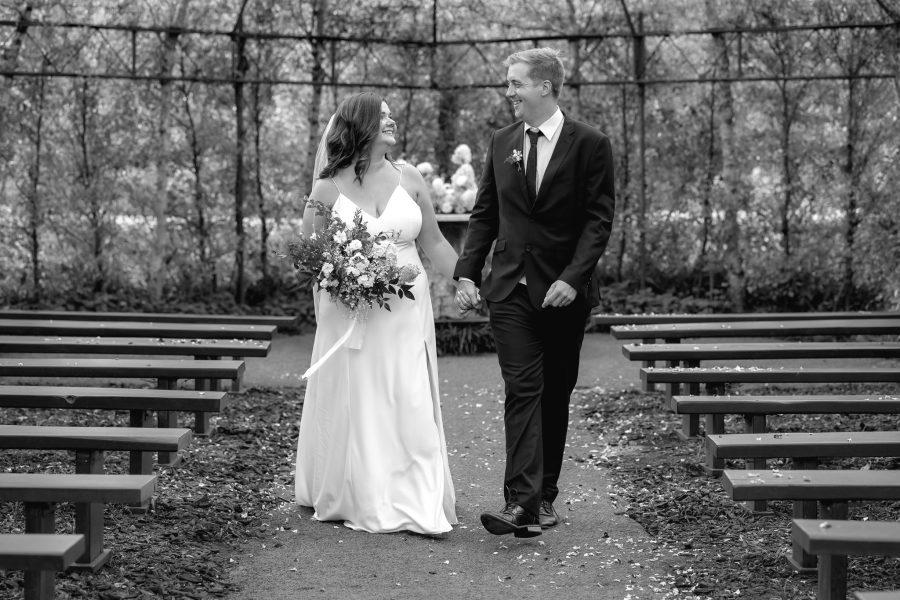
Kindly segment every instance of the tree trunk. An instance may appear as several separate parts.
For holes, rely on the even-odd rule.
[[[258,209],[258,216],[260,220],[260,254],[262,281],[267,285],[269,280],[268,263],[268,249],[267,245],[269,235],[267,221],[267,211],[262,181],[261,154],[261,131],[263,122],[260,101],[260,84],[256,83],[252,87],[252,117],[254,128],[254,161],[255,187]]]
[[[448,90],[438,95],[437,105],[437,133],[434,144],[435,168],[438,173],[451,174],[454,170],[451,165],[451,158],[457,138],[457,124],[460,110],[459,99],[459,92],[455,90]],[[448,67],[451,56],[447,55],[442,55],[438,53],[436,20],[433,24],[432,38],[433,44],[430,49],[430,74],[432,83],[445,80],[444,72]]]
[[[39,188],[40,184],[42,145],[42,130],[45,100],[45,77],[40,77],[38,81],[37,115],[35,124],[34,143],[34,160],[29,171],[29,191],[28,195],[29,207],[29,229],[32,281],[32,301],[40,301],[42,294],[42,288],[40,262],[40,243],[39,230],[41,223],[41,201]]]
[[[619,242],[619,250],[616,262],[616,281],[620,283],[623,279],[624,258],[627,251],[627,240],[630,229],[628,225],[631,219],[629,214],[630,204],[630,171],[629,154],[630,150],[627,114],[627,87],[621,86],[621,117],[622,139],[623,148],[620,154],[622,162],[621,171],[621,177],[622,189],[619,195],[621,203],[620,209],[622,226]]]
[[[33,8],[32,2],[24,2],[19,11],[18,21],[12,35],[12,39],[5,44],[0,55],[0,67],[5,71],[15,70],[23,41],[26,37]],[[5,187],[9,167],[12,163],[12,150],[8,147],[10,136],[10,128],[7,124],[7,108],[9,104],[9,91],[13,83],[13,78],[5,75],[0,82],[0,176]]]
[[[791,254],[791,238],[790,217],[793,204],[793,191],[794,185],[790,146],[790,139],[794,113],[791,109],[791,101],[788,91],[788,81],[780,84],[782,107],[781,133],[780,140],[782,160],[782,180],[784,188],[784,193],[781,214],[781,223],[782,245],[785,258],[789,258]]]
[[[211,293],[216,293],[217,283],[214,266],[211,259],[210,246],[210,234],[206,214],[206,197],[202,175],[203,159],[196,126],[190,102],[190,91],[186,86],[183,91],[184,97],[184,108],[187,119],[191,158],[191,163],[194,176],[193,194],[196,217],[195,229],[198,236],[198,255],[203,275],[203,286]]]
[[[579,119],[585,118],[584,111],[584,105],[582,95],[582,87],[578,83],[582,80],[580,69],[584,61],[581,50],[581,41],[574,40],[569,43],[570,63],[570,71],[567,76],[568,86],[574,96],[574,110]],[[573,28],[578,26],[574,12],[574,8],[570,3],[569,10]]]
[[[0,66],[5,71],[14,70],[16,66],[23,41],[27,34],[33,7],[32,2],[27,2],[20,8],[19,17],[11,41],[5,45],[0,55]],[[0,132],[5,131],[5,120],[7,104],[8,90],[14,78],[4,75],[3,84],[0,88]]]
[[[326,76],[324,66],[324,56],[326,52],[325,42],[318,38],[311,42],[311,97],[307,114],[308,123],[307,168],[303,170],[303,177],[310,176],[309,184],[306,189],[311,189],[319,175],[318,173],[311,173],[315,163],[315,157],[321,135],[319,128],[319,123],[321,112],[321,104]],[[313,26],[316,36],[324,36],[326,20],[328,12],[328,0],[319,0],[313,3]]]
[[[257,45],[255,78],[257,82],[252,85],[252,119],[254,130],[254,186],[257,203],[257,210],[260,226],[259,248],[262,288],[267,295],[270,288],[271,278],[269,273],[268,224],[268,208],[264,191],[262,167],[262,131],[264,124],[263,107],[272,103],[272,86],[265,86],[257,81],[265,79],[266,71],[273,62],[273,48],[271,44]],[[271,0],[267,3],[257,3],[256,19],[255,24],[257,30],[272,30],[275,26]]]
[[[732,310],[739,312],[745,311],[746,286],[742,255],[741,230],[738,219],[741,206],[740,173],[738,166],[736,150],[735,111],[732,84],[728,80],[732,75],[727,43],[723,33],[714,33],[713,38],[713,50],[716,55],[716,75],[727,80],[720,84],[720,106],[718,114],[718,127],[722,160],[722,179],[723,183],[722,204],[724,209],[723,238],[724,264],[728,281],[729,296]],[[710,26],[719,25],[719,20],[715,12],[712,0],[707,0],[706,8]]]
[[[92,160],[91,144],[89,140],[91,125],[89,117],[95,109],[94,103],[90,96],[91,90],[87,79],[81,79],[80,84],[80,92],[76,89],[78,104],[76,119],[76,137],[79,147],[79,153],[76,176],[82,198],[87,202],[88,222],[91,228],[91,256],[95,269],[92,290],[95,294],[105,290],[107,284],[103,249],[105,237],[103,229],[104,221],[103,207],[99,197]]]
[[[235,262],[234,297],[237,304],[243,304],[245,297],[245,256],[246,236],[244,226],[244,203],[245,199],[244,180],[244,152],[246,137],[244,118],[244,108],[243,80],[248,68],[248,63],[245,53],[246,40],[243,35],[243,14],[248,0],[244,0],[235,28],[234,69],[234,93],[236,132],[235,157],[235,233],[236,239]]]
[[[435,155],[437,163],[448,174],[453,172],[451,160],[457,137],[457,125],[460,108],[458,94],[453,91],[448,91],[439,95],[437,120],[438,126],[438,132],[435,142]]]
[[[401,128],[401,152],[404,156],[407,153],[408,147],[409,132],[411,128],[412,118],[412,114],[414,103],[415,93],[415,89],[412,87],[406,90],[405,117],[405,126]]]
[[[858,196],[861,183],[860,171],[856,164],[856,145],[859,141],[860,117],[857,106],[858,80],[850,76],[847,80],[848,89],[847,104],[847,129],[845,145],[845,161],[844,170],[848,183],[846,203],[846,222],[842,288],[841,299],[844,310],[851,310],[854,293],[854,261],[855,237],[860,221],[858,210]]]
[[[154,157],[156,180],[155,184],[154,207],[155,224],[153,250],[150,257],[149,292],[151,303],[155,306],[159,305],[162,298],[165,265],[164,258],[167,253],[168,167],[170,162],[168,138],[168,125],[171,106],[171,82],[167,78],[171,76],[178,35],[177,31],[168,31],[165,36],[160,57],[159,73],[160,77],[159,117],[157,122],[156,143]],[[176,28],[184,27],[189,0],[182,0],[171,25]]]
[[[706,272],[708,281],[708,291],[711,295],[715,287],[715,282],[711,262],[709,258],[709,246],[712,233],[712,198],[716,168],[716,146],[715,142],[716,136],[716,100],[715,85],[710,85],[710,92],[708,131],[707,164],[706,177],[702,202],[702,208],[703,224],[701,238],[700,262],[701,270]]]

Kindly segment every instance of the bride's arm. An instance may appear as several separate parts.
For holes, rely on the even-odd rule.
[[[310,200],[317,200],[325,205],[326,207],[331,208],[337,200],[338,192],[334,184],[329,180],[318,179],[314,184],[312,191],[304,209],[302,221],[301,233],[303,237],[310,237],[314,231],[321,231],[323,220],[316,212],[315,208],[311,204]]]
[[[402,179],[404,186],[420,207],[422,218],[422,226],[417,241],[428,256],[436,270],[449,279],[452,278],[458,256],[456,252],[440,231],[429,192],[429,188],[418,170],[410,166],[404,166]]]

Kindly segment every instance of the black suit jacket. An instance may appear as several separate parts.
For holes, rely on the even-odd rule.
[[[508,296],[524,273],[531,303],[540,308],[550,284],[558,279],[568,283],[587,298],[591,307],[599,303],[598,286],[591,275],[609,240],[614,213],[614,179],[612,151],[608,137],[593,127],[565,117],[560,135],[546,170],[535,203],[531,203],[526,189],[524,160],[514,164],[510,159],[514,152],[523,150],[524,126],[521,121],[493,133],[490,142],[473,212],[470,217],[465,244],[454,273],[454,278],[465,277],[474,281],[485,299],[499,302]],[[491,269],[482,283],[480,274],[494,243]]]

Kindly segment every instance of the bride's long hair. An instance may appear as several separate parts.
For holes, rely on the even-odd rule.
[[[379,96],[371,92],[362,92],[346,99],[338,106],[332,125],[326,136],[327,163],[317,177],[322,178],[331,178],[341,169],[354,165],[355,179],[361,184],[370,164],[370,153],[372,145],[381,134],[382,100]],[[386,154],[386,159],[391,160],[390,156]]]

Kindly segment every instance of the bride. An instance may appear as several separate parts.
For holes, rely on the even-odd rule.
[[[421,269],[411,288],[416,299],[395,299],[390,302],[391,311],[373,308],[364,323],[361,344],[344,345],[324,361],[308,380],[299,433],[294,501],[315,508],[315,520],[342,521],[348,527],[369,532],[411,531],[423,534],[445,533],[456,523],[455,494],[450,474],[439,400],[434,323],[428,282],[415,244],[421,246],[439,272],[451,277],[458,256],[438,228],[427,186],[416,168],[390,159],[388,152],[396,143],[396,125],[385,102],[371,92],[351,96],[339,105],[318,151],[326,157],[312,189],[311,198],[322,203],[349,224],[359,210],[370,233],[397,231],[397,265],[412,264]],[[315,290],[317,326],[312,357],[314,364],[346,334],[350,321],[325,291]],[[323,221],[308,204],[304,214],[304,234],[320,229]]]

